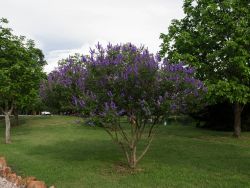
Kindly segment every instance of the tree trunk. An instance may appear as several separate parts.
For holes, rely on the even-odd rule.
[[[32,110],[32,115],[36,115],[36,111],[34,110]]]
[[[8,113],[5,113],[5,122],[6,126],[5,137],[5,142],[6,144],[10,144],[11,143],[10,130],[10,113],[6,112]]]
[[[129,164],[130,168],[135,169],[137,163],[136,154],[136,146],[133,146],[131,149],[130,153],[130,157]]]
[[[241,132],[241,113],[243,108],[241,104],[237,103],[235,103],[234,106],[234,132],[233,136],[234,136],[238,138],[240,136]]]

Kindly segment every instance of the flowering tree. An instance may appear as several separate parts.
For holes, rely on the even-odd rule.
[[[79,108],[77,107],[81,107],[84,105],[78,100],[84,92],[84,83],[86,71],[85,67],[83,63],[81,63],[80,56],[76,54],[76,55],[60,61],[59,63],[59,67],[48,75],[47,80],[43,81],[40,87],[40,95],[43,101],[46,105],[48,107],[52,110],[58,112],[78,112]]]
[[[186,66],[181,63],[173,65],[164,60],[160,67],[159,64],[161,60],[159,56],[151,54],[144,47],[138,48],[132,44],[114,45],[109,44],[105,50],[99,43],[94,50],[90,50],[90,55],[75,59],[69,58],[60,65],[58,69],[49,74],[48,79],[41,87],[41,93],[45,101],[53,100],[66,101],[66,103],[75,106],[80,111],[92,119],[97,120],[107,133],[111,136],[112,140],[120,146],[125,156],[130,167],[135,168],[137,164],[143,157],[149,148],[151,142],[155,133],[155,127],[165,118],[173,113],[184,112],[199,104],[199,102],[205,89],[203,83],[194,78],[194,69]]]
[[[102,126],[115,142],[121,146],[128,163],[131,168],[135,168],[137,164],[146,153],[155,134],[155,127],[164,118],[174,112],[184,112],[189,109],[191,103],[199,104],[195,102],[200,100],[205,88],[202,82],[194,78],[194,68],[186,67],[181,63],[173,65],[164,60],[162,65],[159,67],[160,57],[157,55],[150,54],[148,50],[143,47],[139,48],[129,43],[124,45],[118,45],[112,46],[110,43],[105,50],[99,43],[96,47],[96,49],[90,50],[90,55],[82,58],[86,65],[87,71],[85,79],[84,90],[85,94],[80,98],[76,100],[75,104],[80,104],[84,105],[83,110],[85,113],[100,120]],[[144,146],[138,147],[139,142]],[[127,124],[121,123],[126,120]]]

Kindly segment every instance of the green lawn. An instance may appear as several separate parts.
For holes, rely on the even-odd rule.
[[[153,142],[151,148],[139,165],[142,171],[132,174],[118,169],[119,164],[123,161],[123,156],[117,146],[113,144],[109,137],[102,129],[82,126],[76,123],[74,117],[56,116],[50,117],[35,117],[21,118],[22,124],[18,127],[12,128],[12,145],[7,145],[3,144],[3,140],[4,130],[2,120],[0,124],[0,134],[2,137],[0,144],[0,155],[6,156],[9,164],[19,175],[26,176],[35,176],[50,185],[54,184],[58,188],[82,188],[95,187],[108,188],[113,187],[117,188],[148,187],[153,187],[208,188],[212,187],[217,188],[221,187],[232,188],[250,187],[250,133],[243,133],[242,138],[238,140],[231,137],[231,133],[209,131],[195,128],[194,126],[189,126],[173,125],[165,127],[161,127],[158,135]]]

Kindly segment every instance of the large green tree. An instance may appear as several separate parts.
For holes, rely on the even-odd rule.
[[[6,128],[5,137],[5,143],[11,143],[10,132],[10,116],[14,108],[20,106],[27,105],[37,96],[39,85],[40,80],[43,76],[43,66],[45,63],[43,54],[41,50],[36,48],[34,42],[31,40],[27,40],[22,36],[18,36],[14,35],[11,29],[4,26],[9,22],[5,19],[1,19],[0,22],[0,110],[4,113],[5,117]]]
[[[161,45],[161,55],[166,56],[173,62],[185,61],[188,64],[195,66],[198,71],[197,76],[206,82],[209,88],[208,97],[209,104],[215,104],[219,102],[226,101],[230,102],[234,107],[234,136],[239,137],[241,132],[241,113],[245,104],[249,103],[250,99],[250,2],[245,0],[184,0],[183,6],[185,17],[179,20],[173,20],[168,29],[168,33],[160,36],[163,41]]]

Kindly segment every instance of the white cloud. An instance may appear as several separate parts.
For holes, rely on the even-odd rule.
[[[83,45],[82,47],[74,49],[59,50],[55,50],[48,52],[47,57],[47,62],[49,62],[47,66],[45,66],[44,71],[48,73],[52,70],[56,68],[59,60],[64,59],[68,57],[77,53],[81,54],[85,54],[84,55],[89,53],[90,48],[94,48],[97,43],[99,42],[104,46],[108,44],[108,42],[107,41],[97,40],[92,44],[88,44],[88,43]]]
[[[11,27],[18,33],[26,36],[35,40],[39,47],[43,49],[48,63],[45,71],[50,71],[56,64],[57,60],[68,55],[75,52],[85,53],[84,49],[89,49],[89,46],[93,46],[98,41],[102,41],[114,43],[122,43],[131,42],[138,45],[143,44],[149,47],[150,51],[155,52],[159,50],[160,41],[159,36],[161,32],[166,32],[171,20],[175,18],[179,18],[183,16],[182,8],[182,0],[122,0],[73,0],[69,1],[65,0],[24,0],[20,1],[16,0],[7,0],[9,1],[0,0],[0,7],[1,17],[5,17],[9,19]]]

